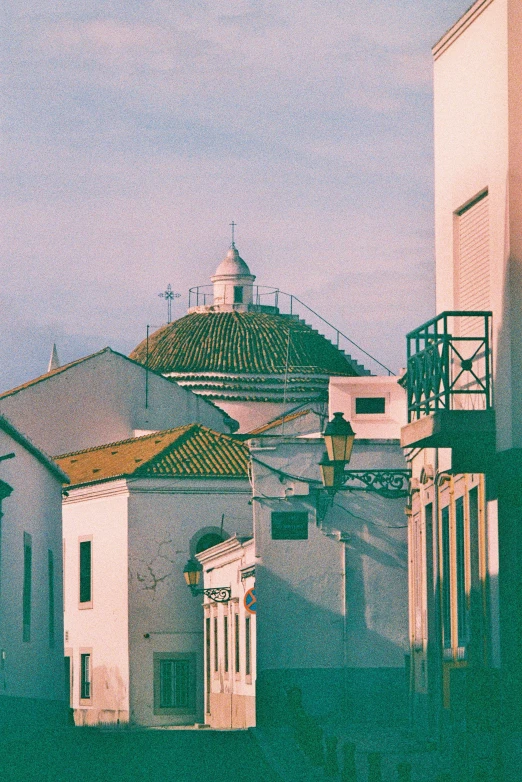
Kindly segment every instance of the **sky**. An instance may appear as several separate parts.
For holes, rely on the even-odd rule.
[[[154,329],[167,319],[166,303],[158,294],[169,284],[182,295],[174,301],[174,318],[185,314],[190,286],[206,284],[230,245],[230,221],[236,221],[236,245],[260,283],[293,293],[394,371],[404,365],[405,333],[434,315],[432,107],[431,47],[468,7],[471,0],[321,0],[140,0],[9,0],[3,11],[2,164],[1,213],[0,392],[46,372],[53,341],[63,363],[108,346],[127,354],[145,337],[147,323]]]

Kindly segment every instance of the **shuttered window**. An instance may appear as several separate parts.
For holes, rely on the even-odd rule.
[[[490,274],[488,194],[487,190],[456,213],[456,305],[458,310],[473,310],[478,311],[490,309]],[[461,326],[461,336],[473,335],[477,327],[476,319],[463,319]]]
[[[160,708],[184,708],[189,706],[189,663],[188,659],[162,659],[160,662]]]

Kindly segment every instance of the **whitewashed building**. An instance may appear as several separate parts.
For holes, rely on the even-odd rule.
[[[160,430],[195,422],[201,423],[218,431],[229,432],[236,424],[215,405],[111,349],[106,348],[98,352],[54,369],[43,375],[0,395],[0,410],[48,453],[53,455],[86,448],[135,436],[153,430]]]
[[[207,718],[212,725],[239,727],[245,726],[244,701],[251,719],[254,713],[251,700],[254,695],[256,725],[285,724],[289,718],[288,693],[300,689],[304,709],[317,720],[335,725],[344,719],[352,723],[405,724],[407,717],[408,579],[406,521],[404,492],[394,500],[363,489],[364,483],[353,479],[350,491],[340,489],[330,503],[321,484],[319,465],[325,446],[319,431],[314,436],[272,435],[270,430],[251,439],[254,523],[254,540],[233,540],[214,547],[198,557],[203,566],[204,587],[231,587],[232,599],[228,605],[217,605],[208,597],[206,603]],[[394,377],[349,378],[332,379],[330,393],[332,411],[344,413],[357,433],[349,470],[406,470],[398,436],[405,419],[405,393]],[[248,595],[255,588],[255,619],[248,616]]]
[[[183,570],[189,558],[235,533],[252,534],[251,492],[247,474],[248,449],[243,443],[199,425],[189,425],[64,455],[56,459],[63,469],[70,471],[71,485],[64,503],[65,651],[71,669],[71,703],[77,725],[124,722],[142,725],[192,724],[204,721],[203,638],[202,599],[192,595],[184,581]]]
[[[62,539],[61,516],[62,484],[67,482],[67,476],[55,463],[4,417],[0,415],[0,732],[10,727],[31,724],[66,724],[67,708],[64,682],[62,572]]]
[[[522,655],[520,651],[522,604],[522,467],[522,419],[520,413],[522,382],[522,186],[522,4],[517,0],[477,0],[434,46],[435,132],[435,210],[437,317],[408,335],[409,356],[407,374],[409,421],[401,437],[413,470],[410,536],[410,631],[412,655],[412,706],[416,724],[425,731],[447,740],[470,767],[455,767],[456,774],[490,772],[501,753],[490,745],[493,736],[503,735],[505,759],[504,779],[519,779],[522,750]],[[461,751],[463,731],[476,738],[469,755]]]
[[[233,537],[196,555],[203,568],[203,582],[207,589],[230,588],[230,600],[224,603],[215,601],[206,594],[204,600],[204,635],[205,722],[213,728],[220,729],[230,728],[243,729],[256,725],[256,678],[257,644],[255,601],[255,549],[253,538]]]

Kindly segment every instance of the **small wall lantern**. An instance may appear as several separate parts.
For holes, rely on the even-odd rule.
[[[198,588],[199,583],[202,570],[201,564],[196,559],[189,559],[186,564],[183,572],[185,580],[193,595],[198,595],[202,594],[219,603],[226,603],[230,601],[231,597],[231,587]]]

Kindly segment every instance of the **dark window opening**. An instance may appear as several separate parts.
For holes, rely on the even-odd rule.
[[[357,397],[355,401],[355,410],[356,414],[384,414],[385,412],[386,401],[385,397]]]
[[[90,602],[92,598],[92,548],[91,541],[82,541],[80,544],[80,603]]]
[[[23,594],[22,600],[23,606],[23,642],[29,642],[31,638],[31,613],[32,591],[32,538],[30,534],[24,532],[23,539],[24,549]]]
[[[220,534],[216,533],[206,533],[198,540],[195,551],[196,554],[200,553],[222,542],[223,542],[224,538]]]
[[[450,579],[450,570],[451,566],[450,559],[450,524],[449,507],[445,506],[442,510],[442,609],[443,644],[445,649],[451,648],[451,602]]]
[[[238,304],[243,303],[243,287],[241,286],[234,286],[234,303]]]

